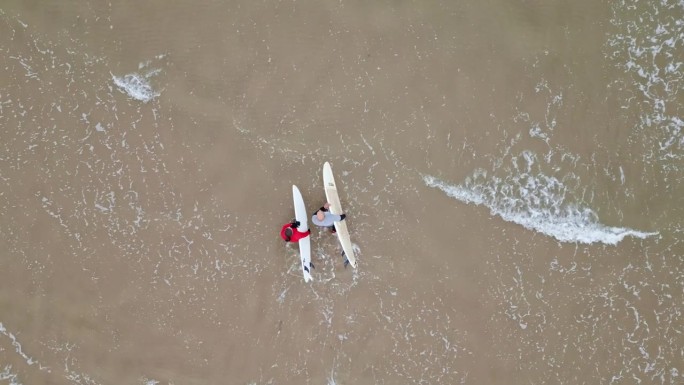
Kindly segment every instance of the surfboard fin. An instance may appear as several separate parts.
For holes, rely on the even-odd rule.
[[[351,262],[347,259],[345,259],[344,263],[344,267],[347,268],[347,267],[350,263]]]
[[[310,271],[308,267],[304,266],[304,269],[305,271],[310,273]]]
[[[314,264],[310,262],[310,266],[312,269],[316,269],[315,268]]]

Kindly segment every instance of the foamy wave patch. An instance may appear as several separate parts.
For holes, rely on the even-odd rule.
[[[19,381],[17,375],[11,372],[12,366],[10,365],[6,365],[2,371],[0,371],[0,381],[9,381],[8,384],[11,385],[23,385]]]
[[[497,178],[487,178],[486,172],[479,170],[462,185],[450,185],[432,176],[427,175],[422,178],[427,186],[440,189],[449,196],[465,203],[485,206],[489,208],[492,215],[497,215],[507,221],[519,224],[530,230],[539,232],[563,242],[588,244],[595,243],[616,244],[628,236],[639,238],[644,238],[659,234],[638,231],[627,228],[606,226],[600,223],[595,212],[589,208],[566,202],[567,188],[555,177],[523,175],[517,178],[508,178],[504,180]]]
[[[623,108],[641,112],[641,121],[636,128],[645,131],[648,139],[654,141],[658,159],[666,161],[666,167],[679,172],[681,165],[680,160],[684,158],[684,123],[681,118],[682,114],[682,93],[681,80],[684,75],[684,62],[682,62],[682,42],[684,38],[684,23],[681,16],[684,11],[684,0],[667,0],[647,2],[640,2],[636,0],[620,0],[612,3],[613,15],[610,21],[619,30],[614,36],[610,36],[607,42],[607,49],[617,65],[631,75],[632,85],[619,84],[620,88],[630,87],[639,97],[630,97],[624,101]]]
[[[146,103],[152,100],[161,94],[153,89],[150,83],[150,78],[158,74],[161,70],[153,70],[143,74],[133,73],[118,77],[112,74],[112,79],[114,83],[119,89],[122,92],[134,99]]]

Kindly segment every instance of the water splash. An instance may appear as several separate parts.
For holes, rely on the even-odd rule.
[[[519,224],[530,230],[539,232],[563,242],[574,243],[601,243],[615,245],[626,237],[644,238],[659,234],[652,232],[644,232],[622,227],[612,227],[600,223],[597,215],[591,208],[573,201],[571,191],[562,180],[540,173],[530,173],[526,172],[510,174],[504,177],[489,176],[485,170],[478,170],[461,185],[451,185],[430,175],[423,176],[423,180],[428,187],[438,188],[449,196],[466,203],[487,206],[493,215],[497,215],[507,221]]]
[[[112,74],[112,79],[114,83],[119,89],[123,93],[136,100],[146,103],[154,99],[160,95],[160,92],[154,90],[150,83],[150,79],[160,73],[160,69],[154,69],[143,74],[135,73],[128,74],[121,77],[118,77]]]

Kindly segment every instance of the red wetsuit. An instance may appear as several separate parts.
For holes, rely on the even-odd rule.
[[[286,235],[285,231],[289,228],[291,228],[292,232],[291,238],[290,238],[289,242],[297,242],[301,239],[306,237],[310,234],[310,230],[305,231],[307,232],[301,232],[296,228],[293,227],[292,223],[286,223],[282,228],[280,234],[281,238],[282,238],[287,241]]]

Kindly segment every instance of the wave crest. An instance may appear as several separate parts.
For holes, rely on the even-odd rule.
[[[553,177],[526,175],[518,178],[508,179],[503,183],[499,178],[488,178],[485,171],[479,170],[462,185],[450,185],[432,176],[426,175],[422,177],[427,186],[440,189],[449,196],[465,203],[485,206],[489,208],[492,215],[497,215],[507,221],[519,224],[526,228],[552,237],[562,242],[591,244],[592,243],[616,244],[628,236],[642,238],[658,235],[657,232],[643,232],[627,228],[606,226],[600,223],[597,214],[589,208],[573,203],[567,203],[566,195],[567,189],[561,181]]]

